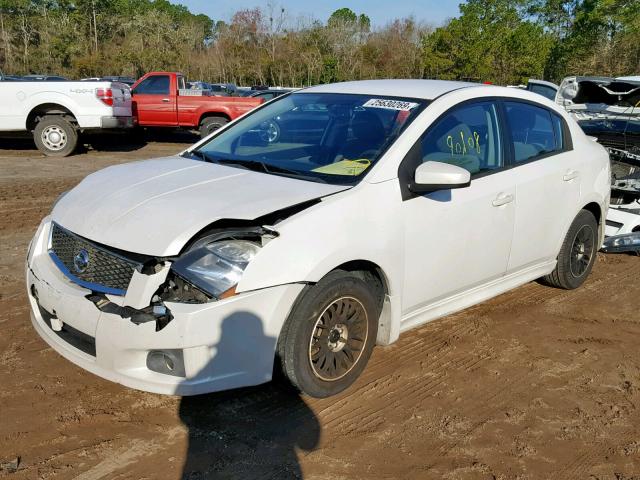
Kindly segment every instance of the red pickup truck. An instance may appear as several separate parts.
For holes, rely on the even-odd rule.
[[[144,127],[181,127],[199,130],[202,137],[206,136],[228,122],[244,114],[264,102],[264,99],[248,97],[220,97],[195,94],[195,91],[187,90],[185,77],[181,73],[173,72],[150,72],[143,76],[131,87],[132,93],[132,109],[138,125]]]

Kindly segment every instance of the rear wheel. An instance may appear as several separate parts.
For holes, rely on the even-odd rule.
[[[229,122],[227,118],[219,116],[211,116],[203,119],[200,124],[200,134],[201,138],[204,138]]]
[[[574,289],[582,285],[592,270],[598,249],[597,240],[599,238],[597,221],[592,213],[583,209],[576,217],[569,229],[557,258],[557,264],[553,272],[543,278],[544,282],[554,287],[566,289]]]
[[[376,340],[379,311],[379,302],[370,286],[361,277],[345,271],[334,271],[304,292],[294,306],[278,340],[278,352],[283,373],[296,388],[310,396],[322,398],[336,394],[350,386],[365,368]]]
[[[36,146],[42,153],[48,156],[57,156],[62,157],[70,155],[75,151],[78,141],[78,135],[77,131],[70,121],[60,115],[47,115],[40,120],[35,127],[33,135]]]

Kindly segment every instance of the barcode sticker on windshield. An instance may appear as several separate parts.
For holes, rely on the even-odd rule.
[[[418,103],[397,100],[383,99],[371,99],[363,104],[363,107],[381,108],[386,109],[404,111],[409,111],[418,105]]]

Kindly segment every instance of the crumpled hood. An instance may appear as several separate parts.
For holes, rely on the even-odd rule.
[[[324,184],[267,174],[174,156],[109,167],[88,176],[57,203],[52,213],[52,219],[65,228],[83,237],[121,250],[155,256],[169,256],[178,254],[184,245],[200,230],[218,219],[236,219],[251,220],[278,210],[344,190],[350,187]]]

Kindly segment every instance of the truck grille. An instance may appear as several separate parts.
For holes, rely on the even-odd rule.
[[[106,293],[121,295],[125,293],[134,272],[141,264],[110,251],[70,232],[53,222],[52,227],[49,251],[51,257],[64,274],[76,283],[91,290]]]

